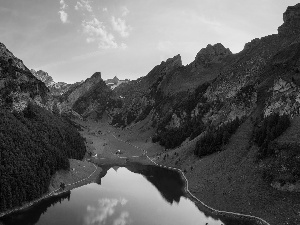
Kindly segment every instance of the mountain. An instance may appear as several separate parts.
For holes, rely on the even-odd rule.
[[[300,73],[300,3],[287,9],[283,17],[284,22],[278,29],[278,33],[261,38],[257,38],[246,44],[241,52],[234,54],[220,43],[209,45],[199,51],[193,62],[186,66],[182,65],[180,54],[175,56],[154,67],[146,76],[122,85],[115,89],[116,95],[122,97],[123,107],[114,112],[112,124],[123,127],[134,124],[147,118],[150,122],[149,128],[154,129],[155,134],[152,139],[168,149],[173,149],[197,137],[198,142],[192,151],[196,156],[201,157],[225,150],[230,138],[243,123],[252,120],[252,136],[250,135],[248,140],[251,146],[258,148],[257,157],[265,167],[265,173],[271,177],[268,182],[277,187],[279,181],[296,188],[295,181],[300,174],[296,170],[295,166],[288,165],[288,161],[275,154],[278,150],[287,151],[287,145],[300,146],[300,141],[285,139],[278,139],[286,129],[294,129],[296,119],[299,115],[300,103],[299,97]],[[277,169],[281,166],[290,168],[283,172]],[[274,158],[271,166],[269,159]],[[258,138],[264,136],[264,141]],[[262,162],[269,162],[268,166]],[[296,154],[291,152],[285,154]]]
[[[75,84],[69,84],[62,82],[55,83],[52,77],[48,73],[41,70],[37,71],[31,69],[31,72],[34,76],[45,84],[49,88],[52,99],[52,110],[57,111],[58,113],[66,115],[73,118],[73,117],[82,119],[83,118],[90,118],[97,119],[101,118],[103,113],[107,110],[109,105],[115,105],[116,98],[113,101],[113,93],[103,80],[100,72],[96,72],[89,78],[84,81],[73,83]],[[119,80],[115,76],[114,81],[118,84]]]
[[[39,197],[48,191],[51,178],[57,170],[64,169],[69,169],[70,166],[68,158],[82,159],[85,154],[86,150],[84,141],[75,127],[69,119],[63,117],[52,111],[54,108],[54,100],[45,84],[34,76],[21,60],[16,57],[6,48],[4,44],[0,43],[0,153],[1,157],[0,176],[1,183],[0,188],[0,212],[6,211],[13,207],[22,205],[25,202],[30,201]]]
[[[101,119],[103,114],[107,111],[117,106],[117,105],[120,100],[116,97],[114,93],[106,84],[103,80],[100,72],[95,72],[92,76],[79,84],[71,87],[63,94],[59,98],[59,100],[56,105],[60,112],[78,117],[96,119]]]
[[[77,82],[73,84],[68,84],[64,82],[54,82],[53,78],[46,72],[42,70],[34,71],[36,70],[31,69],[31,73],[38,79],[44,83],[48,88],[50,91],[51,95],[55,96],[59,96],[63,94],[69,90],[71,88],[78,85],[83,82]]]
[[[180,55],[169,59],[156,66],[145,76],[118,87],[114,90],[122,100],[122,108],[115,110],[113,115],[112,124],[121,127],[127,127],[131,132],[138,128],[137,135],[147,141],[150,135],[153,141],[164,147],[165,151],[160,154],[159,162],[166,165],[181,168],[186,174],[192,187],[196,187],[193,193],[209,205],[221,210],[226,210],[254,215],[264,218],[272,224],[300,224],[300,219],[294,212],[299,209],[300,173],[299,167],[300,150],[300,60],[300,4],[289,7],[283,15],[283,23],[278,29],[278,33],[255,39],[246,44],[241,52],[234,54],[220,43],[209,45],[199,51],[192,63],[183,67]]]

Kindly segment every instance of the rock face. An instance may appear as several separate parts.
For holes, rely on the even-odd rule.
[[[93,86],[101,81],[102,81],[101,74],[100,72],[95,72],[91,77],[87,79],[82,83],[74,89],[67,92],[67,93],[63,96],[67,98],[66,100],[66,104],[70,107],[72,108],[73,104],[85,93],[89,91]]]
[[[39,105],[48,109],[51,109],[51,104],[49,104],[49,91],[45,84],[33,76],[29,69],[24,65],[22,61],[16,57],[6,48],[4,44],[0,43],[0,107],[8,108],[13,111],[23,111],[27,106],[29,102],[34,102]]]
[[[286,11],[283,15],[283,19],[284,23],[278,28],[278,33],[281,35],[286,35],[284,36],[291,35],[300,34],[300,3],[296,4],[298,5],[293,6],[289,6]]]
[[[165,73],[168,74],[173,70],[174,70],[182,66],[182,62],[180,54],[177,55],[172,58],[167,59],[165,63],[166,64],[165,67]]]
[[[114,107],[116,101],[114,95],[112,91],[105,83],[102,79],[100,72],[96,72],[89,78],[79,84],[73,86],[68,89],[63,95],[59,97],[59,101],[57,103],[57,107],[61,113],[71,115],[77,117],[90,118],[97,119],[101,118],[103,113],[111,107]]]
[[[45,83],[46,86],[48,87],[53,85],[56,83],[52,80],[54,79],[46,72],[41,70],[36,71],[32,69],[31,71],[34,76],[38,79]]]
[[[228,49],[230,48],[226,48],[220,43],[218,43],[214,45],[207,45],[207,47],[200,50],[197,55],[194,62],[196,66],[200,66],[198,65],[205,67],[209,66],[211,63],[218,62],[228,55],[232,55],[232,52]]]

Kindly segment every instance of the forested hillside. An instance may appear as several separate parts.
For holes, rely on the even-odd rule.
[[[0,168],[1,179],[0,192],[0,212],[36,198],[47,192],[51,177],[58,169],[69,169],[69,163],[68,158],[82,159],[86,151],[83,139],[74,127],[66,120],[34,104],[29,104],[23,112],[11,112],[3,108],[0,109],[0,157],[1,161]]]

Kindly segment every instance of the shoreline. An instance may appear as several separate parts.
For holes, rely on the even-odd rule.
[[[149,147],[149,142],[145,147],[145,143],[138,139],[133,142],[123,135],[123,132],[110,126],[106,127],[103,123],[91,123],[85,126],[84,132],[80,132],[82,136],[90,140],[89,144],[93,147],[92,152],[96,153],[96,156],[92,156],[89,160],[95,164],[101,169],[102,166],[113,165],[126,166],[127,161],[141,163],[147,165],[154,165],[178,171],[185,183],[185,192],[188,198],[195,203],[198,208],[206,210],[213,215],[223,216],[225,218],[241,218],[242,220],[255,221],[256,224],[265,225],[270,225],[270,223],[259,217],[247,214],[247,211],[243,213],[238,213],[231,209],[225,208],[222,211],[209,206],[199,199],[199,195],[193,191],[193,185],[189,184],[188,176],[179,168],[175,165],[168,165],[168,162],[157,161],[156,158],[151,159],[148,155],[150,153],[153,157],[154,153]],[[122,156],[115,154],[116,149],[124,149],[124,155]],[[48,194],[43,198],[38,200],[40,201],[46,198],[52,197]],[[21,210],[31,206],[31,204],[14,211]],[[125,140],[120,138],[120,133]],[[218,207],[215,204],[214,207]],[[69,190],[76,188],[74,187]],[[83,184],[79,186],[85,185]]]
[[[95,169],[89,176],[75,182],[64,185],[66,186],[64,190],[62,191],[58,191],[62,188],[58,188],[50,192],[45,194],[39,198],[25,203],[21,206],[16,207],[14,208],[0,213],[0,218],[4,217],[16,212],[29,208],[34,205],[42,201],[43,200],[56,196],[60,195],[67,192],[79,187],[80,187],[89,183],[89,179],[95,174],[97,170],[100,170],[99,173],[103,170],[98,166],[94,164],[92,165],[96,168]],[[76,185],[79,183],[81,183],[80,185]],[[92,178],[91,182],[93,180]]]
[[[219,210],[209,206],[199,199],[193,194],[191,192],[189,189],[189,183],[187,178],[184,174],[184,173],[181,169],[174,167],[164,166],[166,165],[159,164],[154,161],[147,155],[147,151],[137,146],[127,142],[119,138],[117,138],[113,133],[112,136],[116,139],[120,141],[128,144],[137,149],[138,149],[144,153],[148,160],[158,167],[161,167],[177,171],[185,182],[185,192],[188,196],[188,198],[192,201],[199,207],[198,203],[202,205],[201,206],[206,208],[216,215],[228,217],[228,216],[238,218],[250,220],[255,220],[256,223],[260,225],[272,225],[262,218],[251,215],[227,211]]]

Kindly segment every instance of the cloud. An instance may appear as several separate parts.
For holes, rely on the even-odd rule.
[[[127,204],[128,200],[124,198],[122,198],[119,200],[121,205],[123,206]]]
[[[62,23],[66,23],[70,22],[68,20],[68,15],[65,10],[66,10],[68,6],[65,2],[64,0],[60,0],[60,11],[58,12],[60,16],[60,21],[61,19]]]
[[[124,50],[128,48],[128,47],[125,43],[121,43],[120,48]]]
[[[63,1],[65,0],[60,0],[61,9],[63,10],[67,8],[69,6]]]
[[[121,14],[123,17],[128,15],[130,11],[128,9],[126,6],[122,6],[124,7],[121,7],[121,10],[122,14]]]
[[[93,10],[90,4],[90,1],[88,0],[80,0],[79,2],[78,0],[75,6],[75,10],[81,10],[79,9],[84,10],[85,10],[89,12],[92,12]]]
[[[122,37],[127,37],[129,36],[129,32],[133,29],[131,27],[126,25],[126,21],[121,19],[122,18],[115,18],[113,15],[111,20],[113,29],[119,33]]]
[[[107,219],[115,214],[116,209],[117,205],[121,204],[123,206],[122,202],[126,202],[127,204],[127,200],[119,199],[113,199],[103,198],[105,199],[100,199],[99,198],[97,207],[88,205],[87,208],[87,215],[85,216],[84,223],[86,225],[97,225],[106,224]],[[122,212],[118,218],[114,220],[114,225],[126,225],[129,214],[128,212]]]
[[[82,24],[83,28],[83,32],[88,36],[86,40],[89,43],[97,41],[98,43],[98,47],[102,49],[117,48],[118,46],[113,35],[107,31],[105,25],[97,19],[95,18],[89,21],[83,21]]]
[[[69,22],[68,19],[68,15],[65,11],[61,10],[62,11],[59,11],[61,21],[63,22],[61,23],[68,23]]]
[[[107,12],[108,11],[108,7],[107,9],[106,7],[102,9],[103,12]]]
[[[127,218],[129,217],[129,213],[127,212],[122,212],[118,218],[114,220],[114,221],[113,225],[126,225],[127,223]]]

